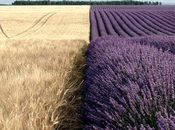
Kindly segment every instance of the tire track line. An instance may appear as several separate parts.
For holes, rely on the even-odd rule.
[[[32,33],[34,33],[43,27],[51,17],[52,17],[58,12],[54,12],[53,14],[48,17],[48,19],[46,19],[46,20],[42,25],[42,26],[35,31]]]
[[[6,38],[10,38],[4,31],[0,23],[0,29]]]
[[[22,37],[20,36],[25,37],[34,33],[41,29],[53,15],[54,15],[58,12],[51,12],[47,14],[42,17],[31,27],[25,31],[23,31],[23,32],[12,37],[12,38],[17,37]]]
[[[14,37],[15,37],[24,33],[30,30],[36,26],[40,21],[50,14],[52,13],[50,12],[44,15],[32,26],[26,30],[20,33],[15,35],[16,36],[11,36]]]

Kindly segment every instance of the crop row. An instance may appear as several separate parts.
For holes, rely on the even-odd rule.
[[[140,6],[133,5],[129,5],[125,6],[121,5],[99,5],[101,6],[97,5],[93,5],[92,7],[91,5],[91,10],[95,11],[96,10],[135,10],[139,11],[137,10],[144,11],[148,11],[148,10],[153,12],[156,11],[160,11],[165,12],[175,10],[174,6],[169,6],[163,5],[165,6],[150,5],[144,6],[146,5],[138,5]]]
[[[174,6],[160,6],[162,7],[156,6],[158,7],[152,6],[146,6],[148,7],[142,6],[92,6],[90,12],[91,32],[91,40],[97,39],[99,37],[107,35],[114,35],[118,37],[134,37],[138,36],[157,35],[174,35],[175,33],[175,10]]]

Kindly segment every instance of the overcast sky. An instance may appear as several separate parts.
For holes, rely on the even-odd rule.
[[[167,3],[165,4],[175,4],[175,0],[137,0],[140,1],[150,1],[154,2],[158,1],[163,3],[163,4]],[[0,4],[10,4],[16,0],[0,0]],[[96,1],[104,1],[102,0],[93,0]],[[53,1],[59,1],[57,0],[50,0]],[[82,0],[77,0],[80,1],[84,1]],[[103,0],[105,1],[107,0]],[[119,0],[119,1],[120,1],[121,0]]]

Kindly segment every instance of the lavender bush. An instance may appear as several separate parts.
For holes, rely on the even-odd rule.
[[[109,36],[106,36],[91,42],[86,55],[87,59],[82,96],[83,96],[83,101],[81,113],[82,113],[82,120],[84,125],[83,129],[86,130],[127,130],[171,130],[175,129],[175,54],[175,37],[161,36],[155,36],[132,38],[121,38]]]

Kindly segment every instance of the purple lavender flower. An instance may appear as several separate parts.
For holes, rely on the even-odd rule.
[[[131,38],[121,38],[109,36],[106,36],[99,39],[92,41],[89,46],[86,54],[87,64],[85,72],[84,82],[82,94],[83,98],[82,111],[81,109],[82,117],[82,121],[84,125],[83,129],[86,130],[114,130],[118,129],[123,130],[156,130],[160,129],[169,130],[175,129],[175,99],[174,95],[175,87],[174,89],[175,83],[175,36],[151,36]]]

